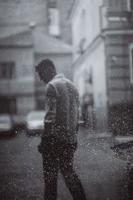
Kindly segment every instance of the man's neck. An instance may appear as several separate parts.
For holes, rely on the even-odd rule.
[[[58,74],[55,74],[52,76],[51,77],[47,83],[49,83],[53,78],[54,80],[54,77]]]

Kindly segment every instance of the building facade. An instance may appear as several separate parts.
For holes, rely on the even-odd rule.
[[[129,134],[132,130],[133,118],[132,113],[133,107],[132,100],[133,102],[132,69],[132,57],[133,29],[133,3],[129,0],[104,0],[96,1],[98,0],[91,1],[85,0],[83,1],[77,0],[73,7],[70,19],[72,27],[73,41],[73,62],[74,78],[75,82],[79,80],[77,83],[80,93],[82,103],[84,94],[89,92],[93,96],[94,102],[93,106],[94,106],[96,125],[96,130],[107,130],[111,131],[115,134]],[[86,83],[86,76],[90,76],[91,73],[92,79],[91,84]]]
[[[71,69],[70,67],[72,63],[72,55],[71,46],[66,43],[70,43],[70,39],[69,34],[63,34],[65,26],[61,25],[61,21],[66,20],[67,13],[63,16],[60,14],[63,8],[59,5],[63,2],[54,0],[49,1],[43,0],[15,0],[11,1],[7,0],[6,1],[2,0],[0,3],[0,72],[0,114],[6,113],[10,113],[13,117],[13,118],[17,123],[21,123],[24,119],[28,112],[35,109],[44,109],[45,94],[44,83],[40,83],[35,73],[34,66],[42,59],[47,58],[51,58],[54,62],[57,67],[58,72],[63,72],[67,77],[71,79],[72,75]],[[65,11],[68,12],[69,8]],[[68,28],[67,31],[70,27],[70,24]]]
[[[36,26],[41,29],[47,34],[60,38],[63,41],[67,43],[71,43],[71,36],[70,32],[71,32],[69,23],[67,23],[70,10],[74,0],[67,0],[69,1],[61,0],[11,0],[13,1],[7,0],[1,0],[0,3],[0,21],[1,35],[3,31],[3,35],[11,29],[15,29],[16,28],[22,30],[20,29],[26,28],[30,25],[31,26]]]

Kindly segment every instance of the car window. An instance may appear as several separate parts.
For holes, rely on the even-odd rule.
[[[37,113],[30,113],[30,115],[28,115],[28,119],[37,120],[43,120],[45,115],[45,113],[39,112],[41,113],[37,112],[39,113],[35,112]]]
[[[8,116],[0,116],[0,122],[3,122],[10,121],[10,117]]]

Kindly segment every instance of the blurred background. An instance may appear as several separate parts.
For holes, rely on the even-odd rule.
[[[59,73],[64,73],[66,77],[73,81],[79,91],[80,99],[80,127],[78,137],[78,148],[75,154],[74,166],[82,182],[88,199],[95,200],[129,200],[133,199],[133,116],[133,0],[0,0],[0,137],[0,157],[0,200],[16,199],[21,200],[42,200],[44,187],[42,168],[42,158],[36,148],[40,142],[40,137],[28,137],[32,135],[40,135],[43,130],[43,120],[45,113],[45,87],[44,83],[40,81],[35,71],[35,66],[43,59],[48,58],[52,59]],[[68,200],[72,199],[60,175],[59,176],[58,199]],[[5,133],[13,134],[10,138]]]
[[[41,83],[35,73],[34,66],[41,60],[45,58],[49,58],[53,60],[59,72],[63,73],[76,84],[80,95],[80,119],[84,122],[84,126],[88,127],[92,132],[111,132],[116,135],[127,135],[132,134],[133,126],[133,22],[133,1],[131,0],[46,0],[0,0],[0,115],[7,114],[12,118],[14,124],[18,126],[24,124],[25,118],[30,111],[37,110],[43,110],[45,105],[45,90],[44,83]]]

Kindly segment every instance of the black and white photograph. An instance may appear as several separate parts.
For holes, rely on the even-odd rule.
[[[133,0],[0,0],[0,200],[133,200]]]

